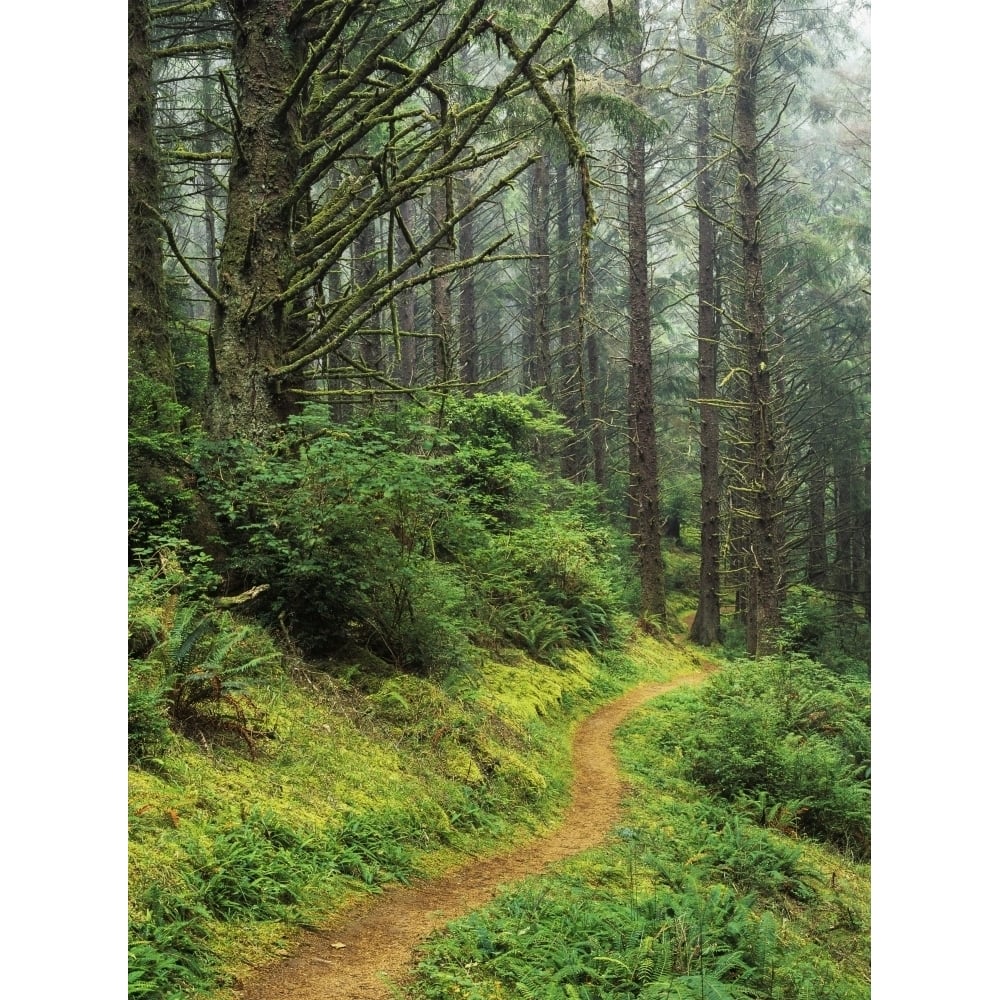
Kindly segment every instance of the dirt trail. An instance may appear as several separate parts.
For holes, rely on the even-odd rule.
[[[687,674],[668,683],[648,683],[637,687],[581,722],[573,739],[573,780],[571,804],[560,828],[505,854],[473,861],[433,881],[390,889],[343,912],[325,931],[307,934],[294,957],[244,985],[243,1000],[389,1000],[392,995],[388,982],[401,983],[411,962],[412,950],[435,929],[494,898],[501,886],[541,873],[548,865],[599,844],[614,827],[620,809],[623,787],[612,745],[613,732],[628,714],[644,702],[681,685],[702,680],[703,674]]]

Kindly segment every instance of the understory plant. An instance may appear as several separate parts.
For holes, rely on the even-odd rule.
[[[680,751],[687,776],[762,824],[808,835],[829,842],[861,858],[869,857],[871,830],[870,800],[871,780],[870,690],[867,682],[842,678],[804,656],[784,656],[737,662],[712,677],[697,698],[682,702],[658,740],[663,751]]]
[[[618,605],[617,566],[591,494],[561,481],[533,454],[536,442],[559,426],[540,401],[497,395],[450,402],[440,415],[413,407],[376,415],[351,426],[331,424],[328,412],[317,406],[290,420],[282,435],[269,443],[228,442],[206,445],[201,456],[201,485],[224,535],[230,589],[267,585],[259,605],[272,625],[286,632],[307,654],[336,655],[347,646],[360,646],[400,670],[438,675],[473,660],[472,646],[515,645],[542,657],[569,646],[594,648],[611,637]]]
[[[259,739],[271,736],[265,719],[248,692],[248,682],[260,679],[276,666],[281,656],[260,626],[238,622],[230,612],[214,608],[206,600],[192,601],[177,589],[175,577],[141,571],[129,575],[129,763],[140,764],[155,761],[168,744],[171,731],[196,732],[203,738],[236,738],[254,756]],[[171,558],[164,553],[164,563],[170,566]]]

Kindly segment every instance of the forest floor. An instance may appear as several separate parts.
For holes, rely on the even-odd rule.
[[[624,787],[612,745],[613,733],[626,716],[643,703],[676,687],[701,681],[706,674],[691,673],[667,683],[644,683],[580,722],[573,739],[573,779],[571,803],[560,826],[551,833],[532,840],[507,853],[472,861],[434,880],[390,889],[343,912],[325,929],[304,935],[294,956],[245,983],[240,994],[245,1000],[388,1000],[394,995],[390,984],[403,984],[416,946],[438,928],[493,899],[502,887],[538,874],[553,863],[598,845],[612,830],[619,816]]]

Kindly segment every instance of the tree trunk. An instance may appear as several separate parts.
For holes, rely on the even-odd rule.
[[[476,334],[476,295],[474,270],[466,267],[461,273],[459,281],[459,376],[468,393],[476,392],[475,385],[479,379]],[[459,224],[459,259],[470,260],[475,252],[475,212],[463,217]],[[467,204],[474,195],[471,180],[466,176],[461,179],[460,186],[463,201]]]
[[[602,404],[604,396],[599,347],[594,323],[589,320],[589,311],[591,275],[588,267],[580,272],[582,312],[581,327],[585,332],[585,345],[587,370],[584,382],[586,389],[586,400],[590,425],[590,445],[594,482],[605,493],[609,490],[610,482],[607,457],[608,453],[606,426]],[[581,225],[585,223],[586,207],[580,198],[580,209]]]
[[[528,216],[529,238],[528,282],[529,286],[528,313],[524,322],[524,382],[527,389],[542,388],[545,397],[551,401],[551,367],[549,339],[549,291],[550,269],[549,262],[548,203],[549,182],[548,159],[543,155],[533,166],[529,180],[529,207]]]
[[[631,513],[631,528],[640,577],[640,614],[659,617],[665,613],[666,589],[659,528],[660,524],[658,470],[654,407],[646,207],[646,147],[641,124],[634,124],[630,129],[627,157],[628,296],[629,340],[629,371],[627,397],[629,470],[629,506]],[[626,74],[637,105],[641,106],[642,68],[642,46],[637,42]]]
[[[826,462],[811,448],[808,457],[808,539],[807,580],[809,584],[818,587],[825,586],[828,568],[826,514],[827,469]]]
[[[411,288],[400,293],[396,300],[397,320],[401,334],[398,349],[398,378],[402,385],[411,386],[415,384],[416,370],[416,339],[412,334],[416,331],[417,319],[417,307],[415,290]],[[407,199],[399,207],[399,214],[402,224],[412,231],[414,219],[413,203]],[[409,253],[409,248],[401,225],[396,232],[396,241],[397,255],[404,260]],[[407,270],[402,277],[403,281],[410,276],[411,272]]]
[[[154,99],[149,11],[147,0],[129,0],[128,9],[128,335],[130,375],[133,369],[173,388],[173,366],[167,325],[160,223],[156,216],[159,206],[160,180],[154,126]]]
[[[583,347],[580,336],[581,326],[577,311],[584,306],[572,277],[574,272],[579,273],[579,254],[571,242],[569,176],[568,164],[563,159],[555,170],[557,254],[558,266],[556,285],[559,337],[557,397],[560,411],[572,433],[572,438],[563,450],[562,461],[562,475],[579,483],[585,480],[587,466],[587,438],[585,428],[585,391],[583,383]]]
[[[839,455],[834,461],[834,511],[835,541],[833,582],[835,590],[843,597],[848,598],[855,592],[855,579],[853,563],[855,548],[853,533],[856,507],[854,493],[854,484],[849,457]]]
[[[690,633],[692,640],[704,647],[719,642],[721,629],[720,588],[721,524],[720,432],[717,379],[719,338],[715,272],[716,262],[713,184],[710,168],[710,136],[711,112],[708,94],[709,76],[707,63],[701,62],[697,76],[698,101],[696,135],[697,148],[698,250],[698,368],[700,435],[700,522],[701,526],[700,551],[699,602]],[[700,6],[696,53],[703,61],[707,56],[707,41],[704,28],[705,8]]]
[[[304,55],[301,40],[288,34],[286,4],[278,0],[231,0],[229,7],[235,23],[232,55],[239,105],[234,124],[234,154],[230,173],[226,231],[220,266],[221,315],[214,331],[215,370],[210,401],[209,428],[215,437],[237,436],[265,437],[295,409],[289,383],[281,384],[272,379],[270,372],[282,362],[295,332],[289,320],[294,304],[281,302],[292,267],[291,239],[295,209],[287,197],[298,179],[299,155],[296,139],[297,109],[282,110],[283,101],[301,67]]]
[[[373,280],[377,272],[376,249],[376,224],[374,220],[364,227],[354,242],[352,250],[352,269],[354,285],[360,289]],[[382,337],[377,333],[365,333],[360,338],[360,356],[364,367],[371,372],[380,372],[383,366],[382,351]],[[359,203],[363,203],[371,197],[372,182],[367,179],[357,194]],[[373,325],[378,326],[377,314],[372,320]],[[370,389],[374,387],[370,379],[365,382]]]
[[[450,284],[450,275],[438,273],[431,281],[432,332],[434,336],[434,351],[433,368],[435,381],[445,382],[453,378],[455,353]],[[430,221],[430,231],[432,235],[441,232],[446,225],[449,215],[449,181],[442,181],[435,184],[431,192]],[[449,238],[442,238],[431,252],[432,268],[439,269],[454,263],[454,250]]]
[[[767,323],[762,244],[763,219],[758,176],[759,152],[757,121],[758,68],[762,45],[761,16],[748,0],[742,0],[737,26],[734,81],[735,86],[734,133],[738,171],[737,200],[743,288],[742,319],[749,441],[748,465],[744,487],[750,514],[748,527],[747,650],[753,657],[772,651],[780,619],[780,507],[779,488],[781,483],[767,341]]]

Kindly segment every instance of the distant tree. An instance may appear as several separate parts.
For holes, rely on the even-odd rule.
[[[771,651],[779,630],[783,571],[782,499],[786,472],[779,440],[780,399],[777,394],[769,339],[772,335],[764,261],[764,245],[769,226],[762,191],[776,172],[761,169],[763,158],[759,103],[762,64],[768,53],[768,39],[777,16],[777,3],[737,0],[726,8],[732,47],[733,124],[731,137],[736,179],[735,203],[735,239],[738,250],[738,297],[735,323],[739,345],[735,384],[740,387],[737,451],[734,455],[733,509],[742,523],[742,553],[745,590],[745,616],[748,653],[755,656]]]

